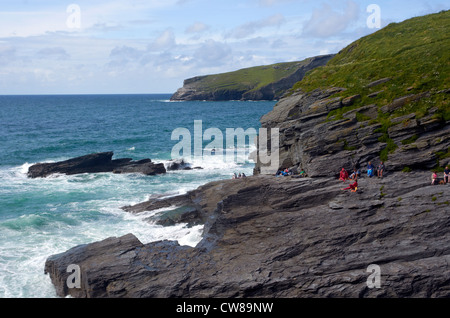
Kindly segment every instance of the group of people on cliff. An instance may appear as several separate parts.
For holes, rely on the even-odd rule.
[[[358,187],[358,179],[362,175],[360,170],[355,165],[351,174],[343,167],[339,173],[339,180],[344,181],[353,180],[351,181],[355,181],[347,187],[341,190],[351,190],[352,192],[356,192]],[[379,178],[383,178],[384,173],[386,168],[384,162],[382,161],[375,167],[370,160],[367,165],[367,171],[366,173],[369,178],[375,177]],[[282,176],[293,176],[306,177],[307,175],[303,168],[299,173],[291,169],[285,169],[281,169],[276,172],[275,176],[279,177]],[[450,183],[450,170],[447,165],[444,170],[444,179],[439,181],[439,179],[436,172],[433,172],[431,184],[433,185],[439,183],[446,184]],[[240,178],[235,174],[233,178]],[[245,175],[242,176],[245,177]]]
[[[352,192],[356,192],[358,187],[358,178],[361,177],[361,173],[359,169],[355,166],[353,169],[353,171],[349,176],[349,174],[345,168],[342,168],[339,174],[339,180],[344,181],[344,182],[348,180],[352,180],[355,181],[346,188],[342,188],[342,190],[351,190]],[[367,176],[370,178],[374,177],[376,171],[376,176],[379,178],[383,178],[383,174],[385,170],[385,166],[383,162],[381,161],[379,165],[375,168],[375,166],[369,160],[367,167]]]
[[[350,180],[354,180],[354,183],[349,185],[347,188],[343,188],[342,190],[350,190],[356,193],[358,185],[358,179],[361,175],[361,171],[354,166],[353,172],[349,175],[345,168],[342,168],[339,174],[339,180],[344,181]],[[367,176],[371,178],[375,176],[375,171],[378,178],[383,178],[383,174],[385,170],[385,166],[383,162],[380,162],[376,169],[374,165],[370,161],[367,166]],[[448,166],[446,166],[443,173],[443,180],[439,180],[438,176],[436,171],[433,171],[431,179],[431,184],[435,185],[439,183],[442,184],[448,184],[450,181],[450,170]]]
[[[438,184],[439,183],[444,184],[448,184],[450,181],[450,170],[448,166],[446,166],[443,173],[443,180],[438,181],[440,180],[439,179],[436,171],[433,171],[431,178],[431,184],[434,185]]]
[[[238,174],[234,173],[232,177],[232,179],[237,179],[246,178],[246,177],[245,173],[240,173]]]
[[[281,169],[276,172],[275,176],[279,177],[280,176],[292,176],[297,175],[301,177],[306,177],[307,175],[304,169],[300,169],[302,170],[299,172],[294,171],[294,169],[290,169],[286,168],[285,170]]]

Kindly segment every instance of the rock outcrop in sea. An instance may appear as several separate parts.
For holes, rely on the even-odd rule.
[[[154,163],[149,159],[134,161],[131,158],[113,159],[113,152],[104,152],[102,153],[96,153],[70,159],[63,161],[51,163],[38,163],[29,167],[28,173],[28,177],[33,178],[46,177],[53,174],[62,174],[71,175],[85,173],[90,173],[111,172],[119,174],[124,173],[141,173],[147,175],[153,175],[167,173],[163,163]]]

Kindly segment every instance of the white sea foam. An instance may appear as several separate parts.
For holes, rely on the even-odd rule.
[[[0,168],[1,183],[0,192],[14,208],[10,215],[0,213],[0,297],[55,297],[55,292],[48,276],[43,274],[45,261],[48,256],[63,252],[77,245],[98,241],[111,237],[117,237],[132,233],[144,244],[161,240],[176,240],[181,245],[196,246],[202,237],[203,226],[188,227],[184,224],[165,227],[148,222],[149,217],[173,208],[135,214],[126,212],[120,207],[136,204],[147,200],[151,197],[168,197],[186,193],[209,181],[228,178],[235,172],[251,173],[252,165],[245,165],[235,162],[224,162],[220,156],[204,156],[204,158],[190,160],[191,167],[199,166],[203,169],[172,171],[160,176],[145,176],[137,174],[122,174],[102,173],[71,175],[56,174],[46,178],[31,179],[26,176],[31,163],[25,163],[19,166]],[[235,151],[236,155],[244,159],[251,147]],[[21,200],[26,200],[24,204],[20,204]]]

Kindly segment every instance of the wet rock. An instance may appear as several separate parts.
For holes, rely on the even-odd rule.
[[[70,175],[86,173],[115,172],[113,173],[141,173],[147,175],[151,175],[162,174],[166,172],[163,164],[155,164],[150,159],[146,159],[138,161],[134,161],[129,158],[118,159],[112,160],[113,152],[105,152],[101,153],[95,153],[63,161],[52,163],[40,163],[30,166],[27,176],[31,178],[46,177],[56,173]]]

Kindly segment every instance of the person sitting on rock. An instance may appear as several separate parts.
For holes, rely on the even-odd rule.
[[[445,184],[449,183],[450,179],[450,171],[448,166],[446,166],[444,170],[444,182]]]
[[[380,162],[380,163],[377,169],[377,174],[378,178],[383,178],[383,173],[385,169],[385,167],[383,163],[384,162]]]
[[[306,177],[306,173],[304,169],[302,169],[299,174],[301,177]]]
[[[437,184],[437,175],[435,171],[433,171],[432,175],[431,179],[432,178],[431,184],[433,185]]]
[[[342,190],[353,190],[351,191],[356,192],[358,185],[357,181],[356,179],[354,183],[349,185],[349,187],[345,188],[340,189]]]
[[[346,172],[345,168],[341,168],[343,169],[340,171],[340,175],[339,180],[344,181],[346,181],[347,180],[349,176],[347,170]]]
[[[349,179],[352,180],[357,180],[358,176],[359,178],[361,174],[359,170],[355,168],[353,172],[350,176]]]
[[[373,177],[374,175],[374,167],[371,162],[369,162],[367,168],[367,174],[369,177]]]

